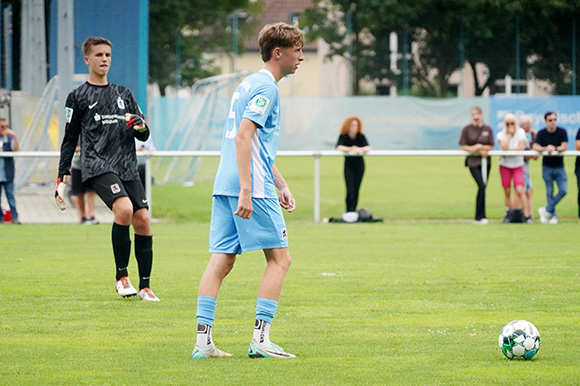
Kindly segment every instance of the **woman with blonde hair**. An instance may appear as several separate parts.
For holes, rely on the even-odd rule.
[[[516,204],[511,199],[511,183],[512,179],[515,189],[515,194],[519,200],[518,202],[523,206],[524,221],[531,222],[531,218],[526,203],[527,198],[523,190],[525,181],[524,178],[524,159],[523,155],[510,155],[508,156],[501,156],[499,161],[500,173],[502,184],[505,194],[506,216],[503,222],[510,222],[508,215],[509,211],[515,209]],[[519,128],[514,114],[508,113],[504,119],[504,129],[497,134],[497,139],[500,146],[501,150],[525,150],[526,136],[524,129]]]
[[[365,169],[365,163],[362,155],[371,149],[363,132],[363,127],[361,119],[356,116],[350,116],[343,121],[337,143],[336,149],[346,153],[344,167],[344,174],[347,192],[346,197],[346,213],[343,217],[345,221],[352,222],[357,221],[356,210],[358,202],[359,192]]]

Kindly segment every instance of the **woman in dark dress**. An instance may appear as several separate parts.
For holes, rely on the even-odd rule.
[[[336,148],[338,150],[346,153],[344,167],[344,174],[347,192],[346,199],[346,212],[356,212],[360,187],[365,169],[363,154],[371,150],[366,138],[363,133],[362,123],[359,117],[352,116],[345,119],[342,125]]]

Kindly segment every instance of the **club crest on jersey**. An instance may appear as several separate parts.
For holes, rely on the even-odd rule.
[[[257,113],[261,115],[264,115],[270,102],[270,100],[266,97],[261,95],[257,95],[252,101],[249,107],[249,110]]]
[[[123,110],[125,109],[125,104],[124,100],[120,97],[118,97],[117,102],[118,107]]]
[[[96,113],[95,113],[94,117],[95,121],[99,122],[101,119],[101,118],[100,114]]]
[[[113,183],[110,187],[112,193],[115,194],[119,193],[121,190],[118,184],[116,182],[114,185]]]

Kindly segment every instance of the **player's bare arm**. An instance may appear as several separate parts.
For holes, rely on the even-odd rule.
[[[251,174],[251,144],[252,138],[257,128],[256,124],[253,121],[243,118],[238,130],[235,140],[236,146],[236,158],[237,162],[240,186],[240,195],[238,199],[238,208],[234,214],[245,219],[250,219],[253,209],[252,205]]]
[[[296,206],[294,197],[293,196],[286,181],[285,180],[277,169],[275,165],[273,165],[272,170],[275,184],[279,194],[279,201],[281,206],[289,212],[293,212]]]

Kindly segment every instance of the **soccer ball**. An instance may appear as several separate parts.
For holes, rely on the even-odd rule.
[[[515,320],[504,326],[500,333],[498,342],[501,350],[506,357],[511,360],[515,358],[529,360],[536,354],[540,347],[540,334],[533,324],[524,320]]]

